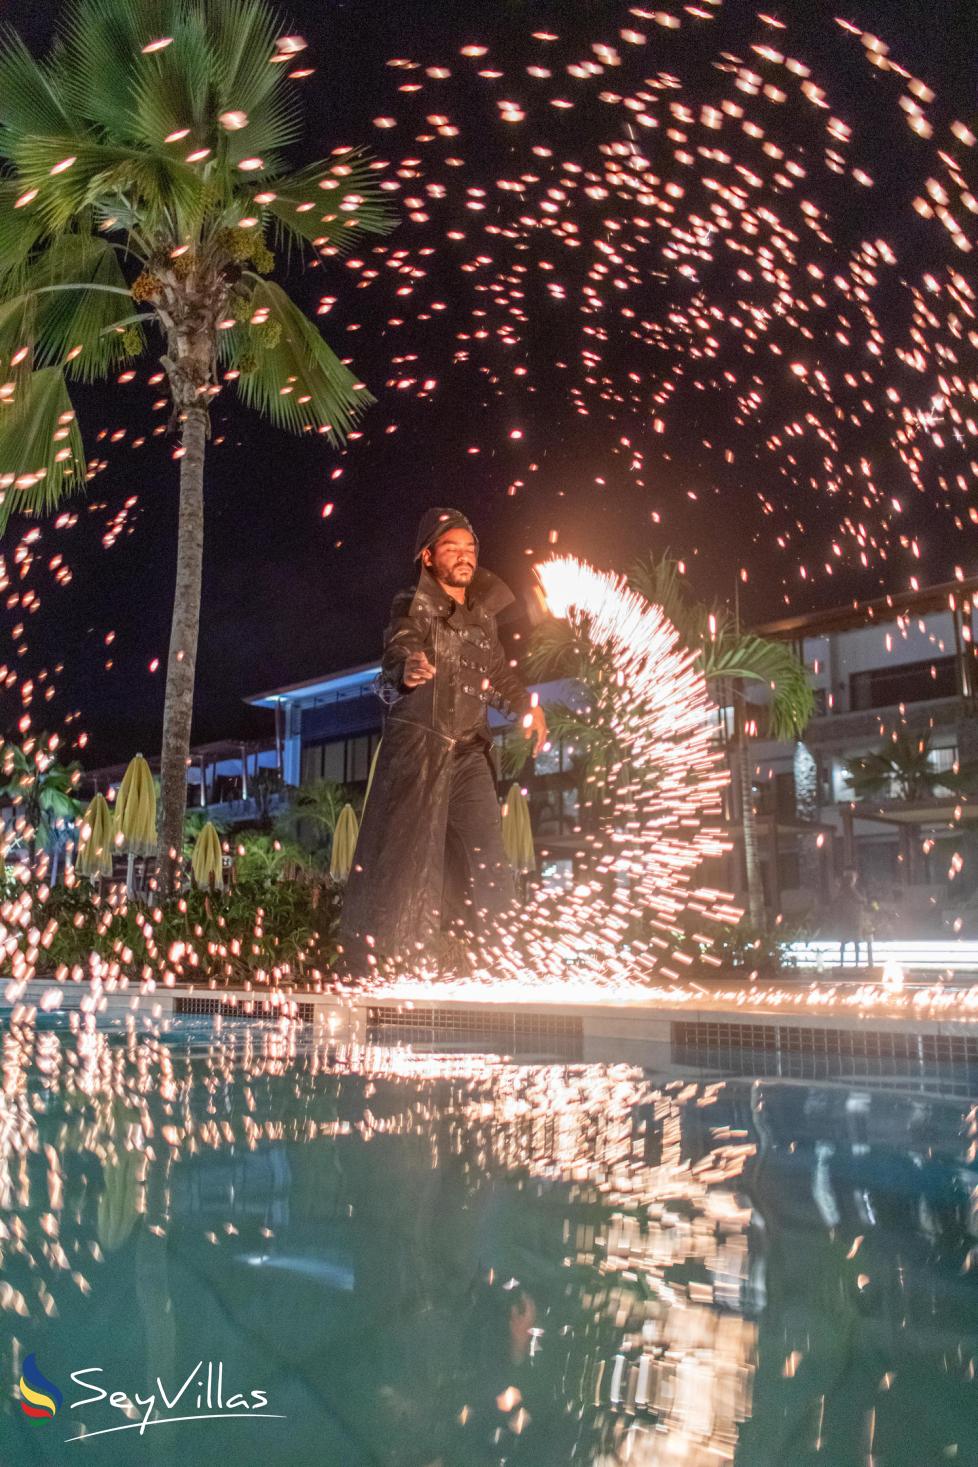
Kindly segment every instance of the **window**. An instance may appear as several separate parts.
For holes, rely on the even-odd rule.
[[[369,771],[371,737],[367,734],[346,740],[346,765],[345,782],[352,783],[366,781]]]
[[[344,774],[344,741],[340,740],[325,744],[319,743],[305,745],[302,750],[301,773],[301,784],[307,784],[320,780],[343,782]]]
[[[539,776],[558,773],[561,767],[561,755],[563,747],[562,740],[551,745],[550,749],[544,750],[535,756],[533,767],[534,773]]]
[[[956,696],[959,691],[954,657],[939,657],[934,659],[856,673],[850,676],[850,711],[862,711]]]
[[[958,759],[958,750],[956,746],[932,748],[928,751],[928,766],[937,773],[952,770]],[[938,798],[950,796],[954,792],[944,785],[935,785],[933,791]]]
[[[344,741],[338,740],[320,746],[322,753],[320,773],[318,777],[324,780],[342,782],[344,775],[343,765]]]
[[[849,781],[844,757],[838,756],[832,760],[830,782],[824,796],[826,803],[850,803],[855,797],[853,787]],[[927,756],[927,767],[936,773],[952,769],[958,758],[958,752],[956,744],[944,747],[929,748]],[[899,800],[905,798],[905,788],[895,773],[881,788],[876,798],[882,800]],[[873,745],[852,750],[847,757],[853,759],[880,752],[882,745],[878,742]],[[935,784],[929,792],[936,798],[946,798],[953,792],[940,784]]]
[[[574,878],[573,863],[570,859],[557,859],[544,862],[541,869],[541,886],[546,891],[568,891],[572,888]]]

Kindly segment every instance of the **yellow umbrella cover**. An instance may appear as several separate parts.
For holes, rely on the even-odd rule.
[[[366,806],[374,776],[380,749],[382,742],[382,737],[378,742],[374,751],[368,773],[368,777],[364,799],[364,804],[361,811],[361,818]]]
[[[78,872],[93,879],[102,876],[111,876],[113,854],[115,846],[115,834],[112,816],[104,796],[99,793],[94,797],[83,816],[75,866]]]
[[[330,876],[337,881],[346,881],[350,872],[359,831],[358,821],[352,805],[346,803],[341,811],[333,835],[330,865]]]
[[[510,788],[502,806],[501,829],[505,853],[510,865],[515,866],[517,862],[518,814],[518,803],[521,793],[518,785],[514,783]]]
[[[502,825],[503,844],[507,859],[516,872],[527,872],[536,868],[535,855],[527,801],[519,785],[515,782],[510,788],[503,806]]]
[[[519,870],[526,873],[536,870],[536,857],[532,829],[529,804],[521,790],[518,803],[520,824],[518,842]]]
[[[145,857],[154,854],[157,848],[157,804],[155,784],[148,763],[141,754],[137,754],[129,764],[119,788],[115,806],[115,830],[123,836],[125,848],[131,856]]]
[[[202,828],[194,845],[191,861],[192,872],[196,885],[201,888],[223,888],[223,855],[219,835],[213,823],[208,821]]]

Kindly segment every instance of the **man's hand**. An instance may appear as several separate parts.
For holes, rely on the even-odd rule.
[[[435,668],[428,659],[424,650],[410,653],[405,660],[404,669],[402,680],[405,686],[412,689],[429,680],[435,675]]]
[[[543,708],[537,704],[525,715],[522,722],[524,737],[533,739],[532,752],[534,757],[540,753],[543,748],[548,736],[548,730]]]

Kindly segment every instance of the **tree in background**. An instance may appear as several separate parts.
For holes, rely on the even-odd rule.
[[[956,765],[951,769],[938,769],[934,763],[930,729],[917,735],[901,727],[877,750],[865,755],[848,758],[844,762],[846,778],[858,800],[895,798],[910,803],[949,794],[968,794],[978,788],[978,764]]]
[[[57,738],[40,737],[26,742],[22,747],[7,743],[0,752],[0,800],[11,803],[14,811],[14,828],[18,838],[27,841],[33,859],[39,850],[48,854],[51,863],[48,878],[52,885],[56,883],[60,858],[85,805],[75,794],[81,770],[77,761],[64,766],[57,758]]]
[[[292,790],[289,804],[277,817],[274,823],[274,833],[283,844],[297,845],[307,852],[315,864],[324,867],[328,865],[332,838],[343,806],[349,802],[357,806],[362,802],[341,783],[319,779]]]
[[[702,674],[722,701],[729,691],[734,700],[736,727],[728,752],[735,771],[743,835],[750,925],[759,931],[766,925],[766,909],[752,796],[749,719],[746,715],[745,685],[753,683],[767,684],[770,694],[765,713],[768,737],[789,741],[799,738],[814,711],[814,694],[805,667],[789,645],[742,631],[735,617],[723,606],[710,607],[694,600],[683,584],[677,561],[667,554],[657,558],[651,554],[635,563],[628,575],[629,587],[660,608],[675,627],[683,645],[694,653]],[[607,801],[606,772],[623,756],[610,731],[609,709],[619,691],[609,664],[588,638],[585,625],[577,629],[565,621],[550,619],[534,629],[525,660],[525,672],[530,679],[569,678],[584,685],[588,710],[582,713],[566,703],[546,706],[552,741],[564,738],[584,757],[582,823],[596,816]],[[507,741],[503,764],[504,777],[514,777],[526,760],[525,740]]]
[[[788,643],[763,638],[741,629],[738,618],[722,605],[707,606],[693,600],[683,586],[677,562],[667,554],[657,559],[651,554],[634,566],[629,577],[631,587],[661,607],[676,627],[684,644],[696,655],[704,677],[722,699],[728,689],[733,697],[735,728],[728,754],[736,777],[738,808],[743,836],[749,920],[757,932],[766,927],[766,907],[754,808],[750,745],[753,721],[748,715],[747,685],[766,683],[769,695],[764,716],[766,737],[790,743],[800,738],[814,711],[814,692],[805,666]]]
[[[13,512],[42,515],[85,484],[87,465],[67,383],[100,379],[127,368],[148,349],[159,358],[169,393],[180,468],[177,567],[165,696],[160,814],[161,882],[169,891],[182,843],[201,599],[205,452],[211,403],[225,382],[233,381],[241,400],[280,427],[296,432],[321,432],[340,443],[372,399],[282,287],[268,278],[276,265],[271,245],[332,255],[392,225],[366,154],[351,148],[289,172],[284,152],[300,135],[301,110],[286,73],[300,38],[286,36],[274,11],[261,0],[75,0],[47,57],[37,60],[14,32],[0,38],[0,357],[7,387],[0,427],[0,526]]]

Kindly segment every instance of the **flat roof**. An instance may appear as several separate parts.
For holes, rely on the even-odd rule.
[[[892,593],[873,600],[855,601],[846,606],[799,614],[756,625],[751,629],[755,634],[775,640],[799,640],[804,637],[858,629],[868,624],[889,622],[909,613],[923,613],[950,610],[950,597],[960,600],[978,596],[978,575],[911,591]],[[242,700],[252,706],[271,708],[298,695],[312,696],[368,682],[380,672],[380,660],[376,660],[247,696]]]
[[[240,763],[242,751],[249,757],[259,754],[275,752],[277,748],[274,738],[267,737],[259,739],[222,740],[193,746],[188,753],[193,768],[202,757],[208,764],[236,760]],[[128,766],[128,762],[81,770],[81,780],[104,779],[111,781],[121,778]],[[161,759],[160,754],[145,756],[152,771],[159,771]]]
[[[874,600],[856,601],[845,607],[800,614],[755,626],[751,629],[759,636],[777,640],[798,640],[804,637],[857,629],[868,624],[890,622],[908,613],[922,613],[950,610],[952,596],[959,603],[978,594],[978,576],[966,578],[906,592],[892,593]]]
[[[320,691],[331,691],[344,686],[352,686],[359,682],[367,682],[380,672],[380,661],[371,662],[339,670],[334,673],[320,676],[245,697],[244,701],[253,706],[273,707],[278,703],[298,694],[312,695]]]

